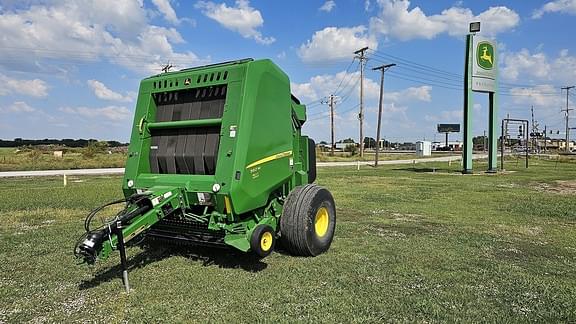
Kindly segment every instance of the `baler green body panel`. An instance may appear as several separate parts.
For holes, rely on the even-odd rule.
[[[237,109],[241,107],[238,122],[238,131],[236,143],[231,143],[236,153],[232,153],[234,172],[240,172],[240,180],[235,180],[231,182],[230,194],[233,208],[235,213],[243,213],[264,206],[273,190],[289,179],[292,173],[289,161],[292,157],[293,143],[293,135],[291,117],[291,105],[290,86],[288,77],[269,61],[249,64],[246,73],[246,78],[241,97],[241,103],[239,107],[227,107],[231,109]],[[224,164],[229,164],[225,156],[220,162]],[[227,173],[228,177],[235,173]]]
[[[185,216],[193,215],[194,219],[207,226],[206,230],[220,233],[225,243],[247,251],[251,230],[258,224],[267,224],[276,229],[282,206],[279,202],[295,187],[309,182],[308,138],[300,135],[300,129],[305,120],[306,108],[291,96],[289,78],[270,60],[242,60],[163,74],[145,79],[141,82],[133,124],[123,187],[125,196],[129,197],[138,192],[163,192],[169,187],[180,193],[179,202],[174,205]],[[160,231],[161,225],[154,225],[151,229]]]

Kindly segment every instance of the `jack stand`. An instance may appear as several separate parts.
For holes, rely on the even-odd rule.
[[[125,246],[122,229],[122,223],[123,222],[119,221],[116,223],[117,231],[118,247],[120,254],[122,271],[123,281],[126,291],[127,295],[130,291],[130,289],[128,277],[128,270],[126,254]]]

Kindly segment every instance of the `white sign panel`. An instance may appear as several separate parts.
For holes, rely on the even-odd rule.
[[[497,87],[496,82],[497,67],[496,56],[496,49],[494,45],[491,41],[477,37],[474,38],[472,53],[472,91],[483,92],[495,92]]]

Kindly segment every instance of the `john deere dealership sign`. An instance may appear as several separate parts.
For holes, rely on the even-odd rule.
[[[472,65],[472,90],[480,92],[496,92],[496,52],[494,44],[487,40],[476,37],[474,39],[473,49],[474,53]]]
[[[463,133],[462,163],[463,173],[472,173],[473,123],[473,92],[482,92],[488,94],[488,168],[488,172],[497,172],[497,161],[496,156],[497,150],[498,128],[498,91],[497,82],[498,54],[496,48],[495,41],[484,39],[476,35],[480,30],[478,22],[473,22],[470,27],[470,33],[466,38],[466,53],[465,58],[466,62],[464,72],[464,90]]]

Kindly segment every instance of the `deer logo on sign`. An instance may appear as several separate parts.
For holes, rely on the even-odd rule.
[[[476,53],[477,53],[477,63],[480,67],[484,69],[489,70],[493,68],[494,60],[493,61],[494,55],[494,50],[493,45],[487,42],[482,42],[478,44],[478,45]]]

